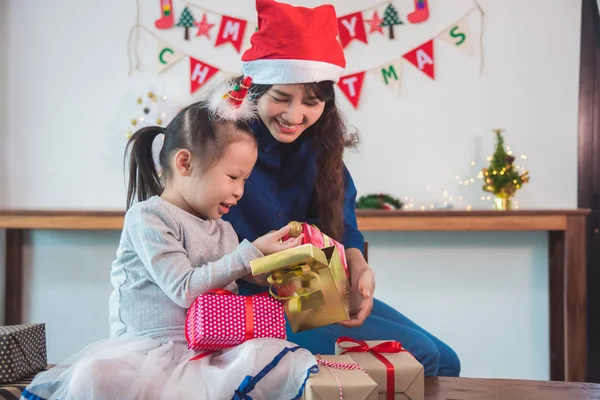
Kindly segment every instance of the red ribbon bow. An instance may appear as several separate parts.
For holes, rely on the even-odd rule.
[[[395,374],[394,365],[384,356],[380,353],[392,353],[409,352],[403,348],[400,342],[392,341],[387,341],[371,347],[364,340],[358,340],[348,337],[339,337],[335,343],[343,350],[341,354],[356,352],[360,353],[367,352],[372,354],[386,366],[386,400],[393,400],[395,391]],[[343,342],[349,342],[354,343],[354,345],[346,346],[342,345]]]

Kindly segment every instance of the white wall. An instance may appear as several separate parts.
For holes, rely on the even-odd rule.
[[[576,206],[576,159],[579,55],[580,2],[571,0],[548,1],[481,0],[485,12],[485,64],[480,77],[478,52],[472,59],[443,43],[435,43],[436,81],[432,81],[407,63],[399,97],[367,75],[359,110],[353,110],[340,94],[340,103],[349,120],[362,133],[362,147],[346,159],[361,193],[385,191],[400,197],[412,197],[416,207],[443,200],[446,189],[458,207],[490,208],[489,202],[480,200],[480,185],[459,186],[455,176],[474,177],[493,149],[493,128],[505,127],[507,142],[517,152],[530,156],[523,164],[531,170],[532,183],[516,196],[522,208],[572,208]],[[8,28],[6,56],[1,58],[0,81],[6,84],[0,122],[4,169],[0,168],[0,206],[17,208],[122,209],[124,201],[122,154],[138,91],[154,86],[182,102],[188,101],[187,59],[157,78],[152,72],[156,40],[140,32],[141,75],[127,77],[126,34],[135,19],[134,2],[83,3],[73,0],[35,2],[3,1]],[[371,263],[378,276],[377,296],[396,307],[452,345],[463,359],[463,375],[544,379],[548,378],[547,253],[545,233],[459,234],[437,233],[369,233]],[[48,324],[49,360],[56,363],[84,345],[107,335],[108,272],[119,240],[118,232],[34,232],[27,240],[25,276],[29,279],[25,315],[28,321],[44,321]],[[396,41],[370,36],[371,44],[352,43],[347,49],[348,73],[370,68],[401,54],[435,35],[471,8],[471,0],[431,0],[432,17],[426,24],[399,28]],[[236,73],[239,55],[229,46],[214,48],[207,40],[184,43],[181,29],[159,33],[160,37],[219,67]],[[253,1],[201,3],[221,12],[254,21]],[[339,15],[379,3],[368,0],[338,1]],[[158,13],[158,3],[144,5],[140,21],[150,28]],[[476,48],[480,15],[472,12],[470,19]],[[395,0],[402,16],[411,10],[412,0]],[[299,0],[294,4],[315,5],[319,1]],[[183,5],[175,0],[176,16]]]

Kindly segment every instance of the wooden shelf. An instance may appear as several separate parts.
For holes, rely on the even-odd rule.
[[[360,231],[529,231],[536,230],[543,231],[566,230],[568,216],[588,215],[590,210],[582,209],[572,210],[518,210],[502,212],[490,211],[395,211],[360,210],[356,212]],[[122,230],[124,211],[119,211],[14,210],[0,210],[0,229],[61,229],[84,230]]]

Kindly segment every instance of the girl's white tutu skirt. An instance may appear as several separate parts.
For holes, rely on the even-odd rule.
[[[309,351],[285,340],[277,339],[253,339],[233,348],[191,361],[198,353],[188,350],[185,342],[163,342],[145,337],[108,338],[92,344],[50,370],[39,374],[23,392],[22,399],[35,400],[82,400],[175,399],[255,399],[295,399],[301,397],[307,377],[318,370],[316,359]]]

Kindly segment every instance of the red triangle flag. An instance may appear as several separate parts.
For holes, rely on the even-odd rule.
[[[414,65],[420,70],[431,78],[435,80],[434,54],[433,39],[418,47],[403,55],[403,57]]]
[[[223,15],[218,34],[217,39],[216,37],[215,47],[226,43],[230,41],[239,53],[241,51],[241,47],[245,32],[246,28],[247,21]]]
[[[344,93],[356,110],[360,99],[365,72],[365,71],[341,77],[338,83],[338,85],[343,93]]]
[[[219,69],[196,59],[190,56],[190,75],[191,93],[193,93],[201,87],[217,73]]]
[[[368,44],[366,31],[361,11],[355,13],[349,14],[338,18],[338,26],[340,41],[344,49],[351,40],[356,39]]]

